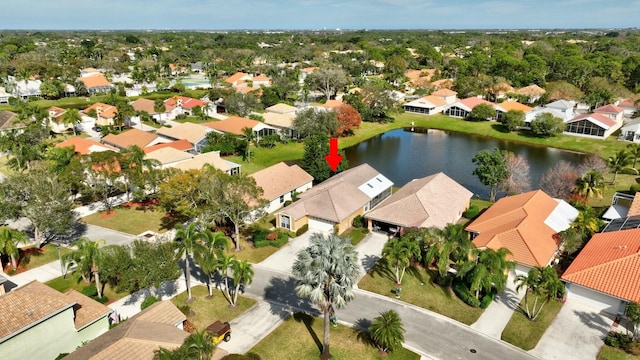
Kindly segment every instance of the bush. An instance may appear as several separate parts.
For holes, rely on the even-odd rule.
[[[175,119],[179,120],[183,120],[187,118],[187,115],[185,114],[179,114],[175,116]]]
[[[469,305],[473,307],[480,307],[480,302],[469,290],[466,285],[462,282],[454,282],[453,287],[454,293],[464,302]]]
[[[614,331],[610,331],[606,337],[605,337],[604,341],[606,345],[621,349],[625,351],[629,351],[633,342],[633,338],[631,334],[622,333]]]
[[[109,298],[103,295],[104,296],[97,298],[99,297],[96,297],[93,299],[101,303],[102,304],[106,304],[109,300]]]
[[[296,237],[297,237],[303,234],[307,231],[308,231],[308,224],[306,224],[302,226],[295,232]]]
[[[630,167],[626,167],[628,168],[625,168],[621,171],[618,173],[622,174],[633,175],[637,175],[639,174],[638,170]]]
[[[260,232],[260,239],[256,239],[255,234],[253,239],[254,247],[258,248],[268,246],[272,246],[278,248],[287,243],[289,239],[289,235],[285,232],[281,231],[273,232]],[[275,235],[275,237],[272,236]]]
[[[284,203],[284,207],[285,207],[289,206],[292,202],[291,200],[286,200]]]
[[[356,228],[360,228],[364,227],[364,219],[362,215],[358,215],[353,219],[352,225]]]
[[[369,228],[366,228],[366,227],[362,229],[362,233],[364,234],[368,234],[370,232]]]
[[[476,217],[477,216],[479,212],[479,208],[474,204],[471,204],[468,209],[464,212],[463,216],[468,219],[472,219]]]
[[[148,296],[148,297],[144,299],[144,300],[141,304],[140,309],[143,310],[147,308],[153,304],[162,300],[158,297],[154,296]]]
[[[636,192],[640,192],[640,184],[632,184],[629,190],[631,194],[635,194]]]
[[[180,305],[182,306],[178,306],[179,310],[186,316],[189,316],[191,313],[191,309],[189,305]]]
[[[495,297],[495,292],[490,292],[492,293],[487,294],[481,298],[480,306],[482,309],[486,309],[493,301]]]
[[[93,298],[97,296],[98,293],[95,284],[91,284],[87,286],[86,286],[81,289],[81,293],[86,296]]]

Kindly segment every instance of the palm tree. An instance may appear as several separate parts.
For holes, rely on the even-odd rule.
[[[515,267],[514,261],[507,261],[507,256],[512,253],[507,248],[501,248],[497,250],[489,249],[475,250],[477,255],[476,262],[469,262],[461,268],[458,274],[461,277],[466,278],[470,291],[475,292],[476,299],[480,299],[480,292],[488,293],[495,287],[498,292],[504,291],[508,277],[507,271]]]
[[[250,156],[251,158],[250,150],[250,146],[252,142],[256,140],[256,135],[251,128],[247,127],[245,127],[242,129],[244,141],[246,142],[245,154],[248,162],[250,163]]]
[[[371,338],[380,350],[386,353],[394,351],[394,348],[400,347],[404,339],[405,330],[401,319],[398,313],[392,309],[381,313],[379,317],[374,318],[372,323],[368,329],[371,335]]]
[[[562,297],[566,291],[564,285],[559,279],[556,270],[549,266],[543,267],[533,267],[527,275],[518,275],[514,281],[517,285],[515,291],[519,291],[522,287],[526,287],[525,302],[525,311],[528,318],[533,321],[537,318],[545,304],[550,300]],[[529,306],[529,296],[535,297],[532,307]],[[540,301],[541,296],[542,300]]]
[[[336,235],[326,235],[315,233],[310,236],[310,245],[298,253],[293,266],[293,274],[296,279],[296,294],[301,297],[308,297],[315,304],[319,306],[324,315],[324,333],[322,353],[320,355],[320,359],[329,359],[331,355],[329,345],[330,318],[335,312],[334,308],[343,308],[348,301],[352,300],[355,296],[353,289],[359,278],[360,272],[358,264],[358,255],[349,239],[342,238]]]
[[[398,238],[393,238],[386,242],[382,251],[382,256],[387,259],[388,262],[394,266],[395,274],[395,282],[397,285],[401,285],[406,268],[410,266],[412,260],[418,261],[421,260],[421,252],[417,241],[405,236]]]
[[[185,227],[181,224],[176,225],[176,233],[174,239],[174,247],[177,252],[176,255],[178,259],[184,258],[185,262],[185,276],[188,296],[184,302],[191,301],[192,297],[190,283],[191,274],[190,273],[190,262],[189,258],[196,253],[203,251],[203,247],[199,241],[200,235],[197,230],[195,221]]]
[[[448,224],[445,228],[439,232],[439,241],[432,245],[436,247],[427,253],[428,256],[434,256],[440,277],[446,277],[449,272],[452,268],[456,270],[460,269],[463,265],[469,261],[469,252],[471,248],[471,244],[467,234],[465,233],[462,225],[456,224]]]
[[[233,272],[233,277],[235,288],[231,304],[232,307],[236,307],[237,299],[240,289],[241,284],[247,286],[251,284],[254,276],[254,272],[251,265],[248,261],[244,260],[236,260],[231,263],[231,268]]]
[[[636,162],[639,155],[640,157],[640,144],[636,143],[632,143],[627,145],[627,148],[630,154],[633,155],[633,168],[636,168]]]
[[[186,358],[196,360],[210,360],[215,349],[213,342],[212,336],[204,330],[202,331],[198,331],[189,335],[184,341],[181,347],[185,349]]]
[[[9,227],[4,226],[0,228],[0,253],[10,256],[10,258],[13,269],[17,269],[17,263],[16,258],[19,254],[19,244],[26,244],[29,240],[27,236],[23,232],[9,228]],[[0,256],[0,272],[4,267]]]
[[[614,173],[612,184],[616,183],[617,174],[621,171],[629,166],[631,162],[631,154],[624,150],[619,150],[614,156],[610,156],[607,161],[608,166]]]
[[[208,286],[209,297],[213,297],[213,278],[218,268],[217,260],[218,258],[218,254],[226,249],[228,245],[227,239],[225,234],[219,231],[214,233],[208,230],[201,233],[201,240],[207,251],[203,251],[196,255],[196,261],[202,270],[208,277],[207,288]]]
[[[571,225],[573,227],[585,238],[588,239],[594,234],[599,231],[602,224],[602,222],[597,216],[593,208],[586,206],[586,208],[580,210],[576,218]]]
[[[575,192],[583,196],[588,198],[594,196],[601,198],[605,186],[604,182],[604,178],[602,174],[596,170],[589,170],[576,180],[576,185]]]
[[[224,283],[225,287],[224,288],[223,293],[229,302],[232,303],[231,295],[229,289],[228,281],[229,275],[229,268],[230,270],[232,265],[236,260],[235,255],[228,255],[222,252],[219,252],[217,258],[217,262],[216,262],[218,270],[224,279]]]
[[[158,122],[161,122],[162,118],[162,114],[166,112],[166,107],[164,101],[161,99],[156,99],[154,103],[154,105],[153,109],[159,116]]]
[[[71,126],[73,131],[74,136],[76,136],[77,135],[76,130],[76,125],[81,122],[82,118],[78,110],[79,109],[71,108],[65,111],[61,118],[63,124]]]
[[[78,249],[62,256],[62,262],[65,268],[69,266],[73,261],[77,265],[76,270],[79,270],[82,277],[85,282],[89,282],[92,274],[94,276],[96,288],[98,293],[98,297],[102,298],[102,290],[100,282],[98,263],[100,263],[102,256],[102,250],[101,246],[106,242],[103,240],[99,240],[93,241],[84,237],[78,240],[75,245]]]

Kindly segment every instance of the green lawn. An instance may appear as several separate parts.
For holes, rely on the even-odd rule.
[[[247,236],[241,233],[241,238],[240,243],[241,247],[241,251],[237,252],[235,250],[235,246],[232,241],[229,244],[230,248],[226,250],[227,254],[235,255],[238,259],[247,261],[251,263],[256,264],[262,261],[274,253],[279,250],[279,248],[268,246],[257,248],[253,248],[253,243],[247,240]]]
[[[323,336],[323,319],[298,313],[287,320],[248,352],[260,355],[261,360],[284,360],[317,359],[320,353]],[[361,360],[378,359],[401,360],[419,360],[420,356],[405,349],[398,349],[387,356],[380,355],[377,349],[370,345],[358,336],[360,332],[348,327],[339,325],[330,329],[330,347],[333,360],[346,360],[357,359]]]
[[[429,270],[421,269],[415,269],[411,271],[408,270],[403,280],[403,286],[401,292],[401,300],[443,315],[468,325],[472,324],[479,318],[484,309],[470,307],[459,299],[457,297],[450,288],[444,288],[434,283],[433,280],[435,273]],[[358,287],[361,289],[370,291],[390,297],[395,297],[395,287],[393,284],[393,269],[388,268],[383,261],[378,261],[375,267],[359,282]]]
[[[362,231],[365,229],[355,228],[350,228],[341,235],[343,237],[350,237],[352,245],[354,246],[358,245],[360,241],[364,239],[365,238],[367,234]]]
[[[54,244],[47,244],[39,250],[36,248],[23,249],[19,260],[20,268],[25,267],[25,268],[32,269],[49,263],[58,260],[58,250]],[[60,250],[60,256],[73,251],[61,245]]]
[[[256,302],[255,300],[240,296],[238,296],[237,306],[234,308],[230,307],[220,290],[214,288],[214,296],[207,299],[208,291],[206,286],[200,285],[192,288],[192,296],[197,299],[188,305],[195,314],[192,316],[188,316],[188,320],[193,323],[198,330],[202,330],[212,323],[217,320],[223,321],[230,321],[246,311],[253,306]],[[185,291],[171,299],[172,303],[179,307],[184,306],[187,295]]]
[[[66,275],[66,277],[59,277],[44,283],[52,288],[64,293],[71,289],[81,292],[83,288],[91,284],[85,283],[79,273],[71,273]],[[117,292],[108,284],[104,286],[104,291],[103,295],[109,298],[108,304],[129,295],[129,293],[125,292]]]
[[[640,360],[640,356],[631,355],[619,349],[614,348],[606,345],[603,345],[596,359],[599,360]]]
[[[173,228],[174,223],[165,219],[165,213],[161,208],[156,207],[152,210],[147,209],[145,212],[142,208],[120,206],[112,210],[113,215],[106,216],[104,211],[82,218],[81,221],[94,225],[103,227],[123,232],[134,235],[138,235],[146,231],[164,232],[168,229]]]
[[[563,303],[559,301],[550,301],[544,306],[542,311],[535,321],[528,320],[525,314],[521,311],[515,310],[509,322],[503,331],[502,336],[502,340],[512,344],[525,350],[530,350],[534,348],[561,308]],[[534,298],[530,296],[529,303],[533,304]],[[524,308],[524,298],[519,305]]]

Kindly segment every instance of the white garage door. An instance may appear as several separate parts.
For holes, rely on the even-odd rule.
[[[317,230],[319,231],[332,233],[333,231],[334,223],[322,219],[316,218],[312,218],[310,217],[308,221],[308,226],[310,230]]]
[[[527,276],[529,271],[532,268],[521,264],[517,264],[514,270],[513,271],[515,276],[522,275]]]
[[[603,311],[616,316],[620,311],[624,311],[624,309],[620,299],[574,284],[567,284],[567,295],[568,299],[574,300],[590,307],[597,311]]]

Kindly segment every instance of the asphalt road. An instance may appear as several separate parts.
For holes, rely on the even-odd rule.
[[[371,320],[381,312],[392,309],[398,312],[403,320],[406,332],[405,337],[405,344],[431,358],[440,360],[459,359],[470,359],[493,360],[498,359],[521,360],[531,360],[539,358],[511,345],[480,333],[463,324],[457,322],[435,313],[379,295],[356,289],[356,299],[349,303],[346,308],[339,310],[337,314],[339,321],[352,325],[367,327]],[[260,297],[274,304],[272,310],[274,314],[280,312],[282,308],[277,305],[284,305],[285,309],[295,311],[299,309],[316,314],[320,312],[306,299],[298,298],[295,294],[295,280],[287,273],[274,271],[258,266],[254,266],[255,273],[252,285],[245,290],[252,295]]]

